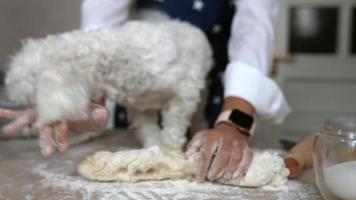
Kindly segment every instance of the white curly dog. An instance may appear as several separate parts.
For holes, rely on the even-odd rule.
[[[87,32],[75,31],[47,37],[43,39],[30,39],[25,42],[22,49],[12,58],[5,81],[9,98],[18,103],[29,105],[36,105],[38,126],[62,120],[81,120],[87,117],[89,103],[104,97],[114,100],[125,106],[142,142],[146,147],[156,145],[180,150],[186,141],[185,135],[191,119],[201,98],[201,93],[205,85],[205,78],[212,65],[212,55],[211,48],[205,35],[198,29],[187,23],[172,20],[151,23],[147,21],[131,21],[122,26]],[[158,122],[160,116],[162,117],[160,126]]]

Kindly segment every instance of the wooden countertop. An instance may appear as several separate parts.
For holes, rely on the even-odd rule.
[[[288,191],[273,192],[260,189],[225,186],[216,184],[180,181],[143,182],[134,184],[112,183],[100,183],[87,180],[83,178],[77,173],[76,168],[77,164],[85,157],[99,150],[107,150],[114,151],[125,148],[138,148],[139,144],[134,135],[126,131],[107,131],[105,135],[92,141],[71,147],[69,151],[65,153],[57,153],[48,159],[42,158],[39,153],[39,148],[37,144],[37,139],[23,140],[0,140],[0,199],[22,200],[23,199],[29,200],[46,199],[46,200],[87,199],[93,200],[98,199],[154,199],[181,200],[196,199],[200,200],[215,199],[238,199],[291,200],[304,199],[317,200],[322,199],[313,182],[313,177],[309,174],[304,174],[301,179],[290,181]]]

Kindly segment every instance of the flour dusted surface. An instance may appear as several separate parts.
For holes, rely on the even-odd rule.
[[[132,150],[120,151],[113,153],[106,151],[97,152],[93,155],[88,157],[79,165],[78,170],[80,174],[92,180],[105,181],[133,182],[149,180],[153,181],[169,179],[173,180],[182,179],[193,178],[197,169],[194,164],[194,160],[186,160],[181,152],[177,152],[163,153],[157,146],[139,150]],[[256,153],[249,169],[245,177],[229,180],[218,180],[218,182],[225,184],[252,187],[262,187],[266,189],[275,190],[286,189],[287,177],[289,173],[285,166],[282,158],[275,154],[265,152],[263,153]]]
[[[132,139],[132,133],[121,131],[111,131],[108,135],[97,139],[92,142],[73,147],[69,151],[64,154],[56,154],[52,157],[48,159],[42,159],[38,150],[38,142],[36,139],[32,140],[12,140],[1,143],[0,148],[1,163],[0,166],[0,199],[23,199],[34,200],[38,199],[55,200],[117,200],[192,200],[218,200],[222,199],[227,200],[239,200],[243,199],[256,200],[320,200],[322,199],[314,184],[303,182],[299,180],[292,180],[288,181],[288,190],[276,191],[266,191],[259,188],[246,188],[207,183],[200,183],[193,181],[180,180],[176,181],[167,180],[163,181],[152,181],[138,182],[133,184],[129,183],[111,182],[101,182],[89,180],[82,177],[77,173],[77,164],[81,162],[84,157],[97,151],[104,150],[116,151],[131,148],[139,148],[139,142]],[[310,175],[310,181],[314,177]]]

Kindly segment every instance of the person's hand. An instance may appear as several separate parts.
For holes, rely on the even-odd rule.
[[[56,146],[59,151],[63,152],[67,150],[69,145],[68,137],[70,133],[81,133],[85,131],[98,129],[102,128],[106,125],[109,115],[107,109],[102,105],[91,103],[90,106],[90,115],[87,120],[79,121],[67,121],[65,120],[50,124],[42,125],[44,126],[39,127],[39,141],[42,155],[46,157],[50,156],[54,151]],[[25,111],[15,111],[13,110],[0,108],[0,118],[10,119],[15,120],[10,123],[4,126],[2,129],[5,134],[13,134],[17,133],[21,131],[27,127],[32,126],[36,122],[37,116],[36,108],[32,108]]]
[[[188,145],[186,155],[188,158],[197,154],[199,170],[197,176],[200,181],[214,181],[218,179],[223,179],[228,180],[243,176],[244,176],[248,169],[252,160],[253,154],[247,142],[248,137],[235,128],[222,122],[216,128],[208,130],[204,130],[197,133]]]

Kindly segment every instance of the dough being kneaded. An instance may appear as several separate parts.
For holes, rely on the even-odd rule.
[[[159,147],[155,146],[145,149],[120,151],[113,153],[106,151],[101,151],[89,156],[79,165],[78,170],[81,175],[91,180],[104,181],[136,182],[138,181],[174,179],[193,179],[197,170],[194,160],[195,156],[188,160],[184,158],[184,153],[175,151],[167,153],[162,152]],[[255,153],[255,154],[249,169],[245,176],[231,180],[225,180],[221,179],[216,182],[225,184],[252,187],[264,187],[268,189],[275,189],[282,188],[286,185],[289,172],[285,166],[282,158],[275,154],[268,152]]]
[[[136,182],[138,181],[153,180],[176,179],[182,179],[191,177],[194,173],[193,168],[193,163],[185,159],[182,153],[174,151],[164,154],[157,145],[146,149],[140,149],[120,151],[113,153],[106,151],[99,151],[88,157],[79,165],[78,170],[81,175],[91,180],[104,181]]]

